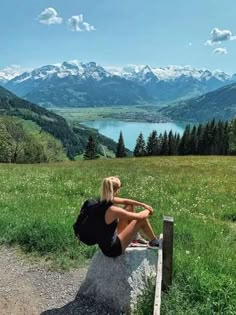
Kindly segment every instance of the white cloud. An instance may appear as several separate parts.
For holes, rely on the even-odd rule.
[[[83,15],[81,14],[77,16],[72,16],[72,17],[68,19],[67,23],[69,27],[72,31],[82,31],[82,29],[80,27],[80,23],[84,22],[83,21]]]
[[[215,28],[211,31],[210,36],[211,34],[211,39],[206,41],[205,44],[210,46],[215,44],[219,44],[223,41],[232,40],[236,40],[236,36],[233,36],[232,32],[229,30],[221,30],[217,28]]]
[[[92,25],[88,23],[83,21],[83,14],[79,14],[81,15],[73,16],[68,19],[67,24],[70,30],[73,31],[77,32],[84,31],[95,31],[95,27]]]
[[[90,23],[84,22],[83,21],[84,28],[85,26],[86,31],[91,31],[95,30],[95,27],[94,26],[89,24]]]
[[[211,33],[212,38],[212,42],[218,42],[222,41],[229,40],[232,35],[232,32],[229,30],[221,30],[217,28],[214,28]]]
[[[212,52],[215,54],[221,55],[228,54],[228,52],[226,48],[217,48]]]
[[[204,45],[208,46],[212,46],[213,44],[211,40],[207,40]]]
[[[47,8],[39,14],[38,18],[37,18],[40,23],[49,25],[54,24],[61,24],[63,19],[58,15],[57,11],[53,8]]]

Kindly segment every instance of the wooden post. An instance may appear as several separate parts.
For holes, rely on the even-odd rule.
[[[169,287],[172,283],[173,263],[173,226],[174,221],[173,217],[164,216],[163,221],[164,219],[163,226],[163,266],[162,285],[162,289],[163,291],[167,291]]]
[[[163,266],[162,268],[163,258],[162,246],[163,244],[163,234],[160,234],[159,243],[158,255],[157,268],[156,282],[155,293],[154,306],[153,315],[160,315],[161,305],[161,298],[162,280],[162,272]]]

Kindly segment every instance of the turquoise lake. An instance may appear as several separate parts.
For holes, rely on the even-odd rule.
[[[97,129],[100,133],[118,142],[120,132],[121,130],[123,135],[125,146],[129,149],[133,151],[135,146],[138,135],[139,135],[141,131],[146,141],[149,135],[153,130],[157,131],[158,135],[167,131],[167,134],[171,129],[173,133],[178,133],[182,135],[185,128],[185,124],[179,124],[171,122],[172,123],[159,123],[137,122],[133,122],[114,120],[97,120],[95,121],[85,121],[81,123],[84,125],[93,128]]]

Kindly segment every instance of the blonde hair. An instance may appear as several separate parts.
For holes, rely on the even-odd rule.
[[[121,186],[121,182],[119,178],[117,177],[112,176],[110,177],[104,178],[102,182],[101,189],[101,200],[104,200],[109,201],[113,200],[115,194],[119,189]]]

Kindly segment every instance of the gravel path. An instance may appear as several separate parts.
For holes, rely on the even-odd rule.
[[[110,314],[115,315],[112,311],[103,306],[97,305],[91,301],[85,300],[75,297],[81,284],[85,278],[87,270],[84,268],[62,273],[49,271],[41,265],[32,264],[20,256],[15,249],[2,246],[0,248],[0,315],[65,315],[74,314],[88,315],[94,314],[105,315]]]

